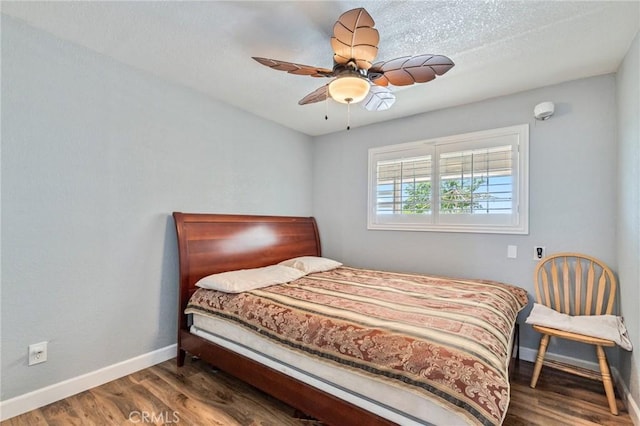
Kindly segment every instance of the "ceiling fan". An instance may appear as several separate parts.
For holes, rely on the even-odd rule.
[[[302,105],[323,101],[329,98],[341,103],[350,104],[363,101],[364,108],[370,111],[379,111],[388,109],[395,102],[395,96],[388,86],[404,86],[431,81],[438,75],[443,75],[455,65],[447,56],[429,54],[401,57],[387,61],[373,63],[378,51],[379,33],[374,27],[375,22],[364,8],[356,8],[343,13],[333,27],[333,36],[330,41],[334,52],[333,58],[334,64],[333,69],[322,68],[260,57],[252,57],[258,62],[273,69],[299,75],[333,78],[332,81],[304,97],[298,103]]]

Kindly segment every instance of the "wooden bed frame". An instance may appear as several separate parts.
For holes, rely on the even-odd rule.
[[[391,425],[396,424],[370,412],[268,367],[190,333],[188,315],[183,314],[189,299],[196,289],[195,284],[200,278],[214,273],[265,266],[298,256],[321,256],[321,248],[317,225],[313,217],[291,217],[182,213],[174,212],[179,254],[180,282],[178,314],[178,343],[177,364],[182,367],[187,352],[244,381],[328,425]]]

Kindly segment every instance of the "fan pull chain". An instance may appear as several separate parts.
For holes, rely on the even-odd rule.
[[[328,120],[328,107],[329,103],[328,100],[329,98],[328,87],[326,92],[325,107],[325,120]]]
[[[347,130],[350,130],[350,106],[351,102],[347,102]]]

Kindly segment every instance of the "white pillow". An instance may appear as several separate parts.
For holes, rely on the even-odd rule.
[[[278,263],[282,265],[298,269],[306,274],[318,272],[328,271],[343,266],[340,262],[327,258],[312,256],[304,256],[300,257],[294,258]]]
[[[271,265],[266,267],[238,270],[220,273],[207,276],[199,280],[195,285],[202,288],[217,290],[229,293],[238,293],[277,284],[286,283],[297,279],[305,275],[304,272],[294,268],[280,265]]]

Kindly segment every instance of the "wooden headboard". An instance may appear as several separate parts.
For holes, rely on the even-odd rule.
[[[181,328],[185,326],[183,312],[190,296],[196,290],[195,283],[203,277],[211,274],[233,270],[253,268],[274,264],[287,259],[300,256],[321,256],[320,240],[315,219],[310,217],[266,216],[187,213],[173,212],[176,227],[179,256],[180,308],[179,314]]]
[[[321,249],[317,226],[313,217],[263,216],[183,213],[175,212],[173,216],[175,221],[179,253],[180,283],[178,322],[177,366],[183,366],[187,352],[203,360],[308,414],[315,416],[328,424],[390,426],[394,423],[281,372],[189,332],[189,320],[184,311],[191,295],[196,289],[195,284],[200,278],[214,273],[265,266],[298,256],[321,256]]]

